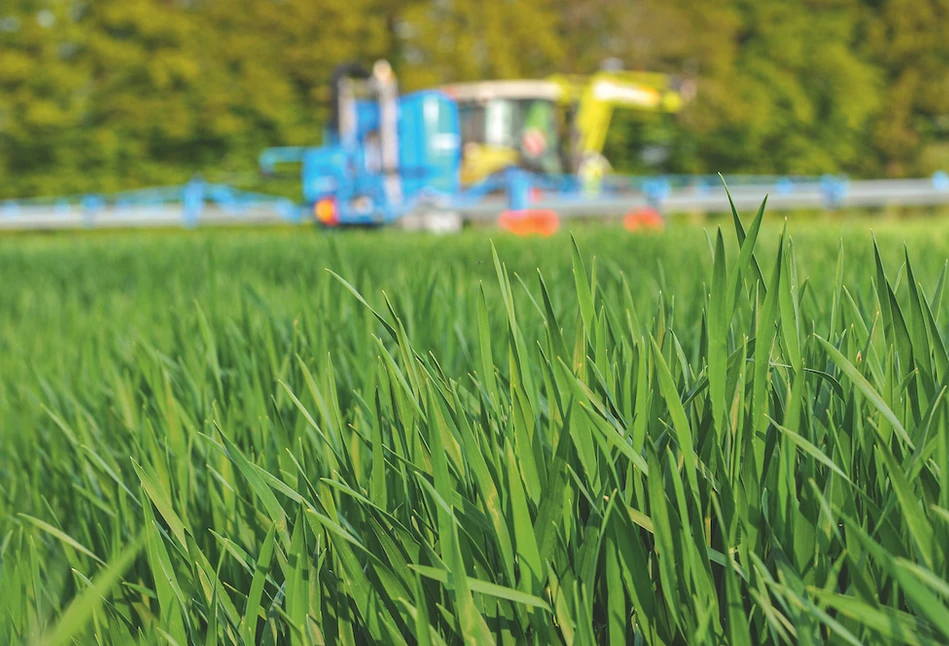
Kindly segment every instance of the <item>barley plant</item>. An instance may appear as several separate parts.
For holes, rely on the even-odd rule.
[[[864,227],[837,250],[833,228],[792,237],[764,217],[765,204],[753,218],[738,216],[707,238],[686,226],[642,237],[585,229],[547,241],[498,239],[496,248],[482,233],[437,240],[392,234],[331,236],[221,234],[228,244],[186,235],[7,239],[0,255],[0,644],[112,644],[933,644],[949,642],[949,362],[944,301],[946,226],[926,224],[906,236],[927,252],[915,267],[892,230],[879,246]]]

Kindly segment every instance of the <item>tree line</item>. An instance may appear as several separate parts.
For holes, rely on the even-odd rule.
[[[642,120],[617,112],[606,150],[615,167],[630,172],[848,173],[854,176],[913,176],[949,166],[949,0],[517,0],[6,0],[0,14],[0,197],[55,195],[180,183],[200,172],[209,180],[261,188],[255,160],[266,146],[318,144],[328,112],[328,80],[339,62],[389,59],[407,91],[453,81],[545,76],[557,72],[590,73],[606,58],[619,58],[627,68],[690,74],[698,80],[698,97],[684,113],[671,118]],[[640,154],[658,148],[662,156]]]

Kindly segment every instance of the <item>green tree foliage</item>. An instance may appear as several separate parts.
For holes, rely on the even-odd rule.
[[[392,59],[404,89],[418,89],[449,81],[543,76],[555,72],[591,72],[607,57],[617,57],[629,67],[692,74],[699,79],[700,97],[685,113],[673,118],[649,118],[618,111],[606,150],[615,167],[627,171],[803,173],[846,172],[858,175],[914,175],[949,166],[949,1],[940,0],[728,0],[706,4],[685,0],[408,0],[6,0],[0,12],[0,197],[104,191],[181,182],[196,174],[245,186],[257,183],[256,156],[266,146],[318,143],[327,114],[327,82],[336,63]],[[668,153],[651,160],[640,153],[659,145]]]
[[[709,76],[711,81],[719,86],[713,98],[726,101],[699,107],[706,110],[713,109],[722,116],[715,120],[715,113],[704,115],[705,127],[700,130],[700,158],[707,169],[751,165],[760,172],[799,173],[811,174],[855,167],[863,157],[862,142],[868,119],[880,106],[876,69],[856,54],[859,0],[813,0],[792,4],[779,0],[752,0],[738,4],[739,22],[733,65]]]
[[[890,0],[879,4],[866,23],[865,53],[881,71],[886,83],[882,96],[888,109],[875,116],[870,134],[876,159],[891,173],[902,174],[937,164],[949,165],[949,153],[946,135],[949,131],[949,3],[944,0]]]
[[[0,52],[0,165],[5,181],[0,195],[62,194],[77,191],[112,191],[139,186],[182,182],[198,172],[229,181],[253,179],[257,153],[267,145],[318,141],[323,114],[319,92],[325,85],[328,70],[341,58],[371,58],[388,54],[386,21],[376,18],[377,0],[326,0],[316,3],[305,0],[210,0],[204,3],[113,0],[46,2],[31,0],[5,18],[0,9]]]
[[[399,32],[404,43],[402,63],[407,87],[418,87],[460,80],[501,79],[548,74],[559,69],[563,60],[564,40],[559,31],[559,15],[551,0],[534,0],[513,3],[509,0],[437,0],[414,2],[405,8],[400,17]]]

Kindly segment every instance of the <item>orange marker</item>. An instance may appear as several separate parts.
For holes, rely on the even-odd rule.
[[[499,219],[499,225],[517,235],[528,235],[535,234],[543,236],[553,235],[559,228],[559,217],[554,211],[545,209],[527,209],[516,211],[510,210],[503,212]]]
[[[660,214],[654,209],[648,207],[629,212],[624,219],[624,227],[630,231],[654,230],[656,231],[663,230],[665,225],[664,221]]]

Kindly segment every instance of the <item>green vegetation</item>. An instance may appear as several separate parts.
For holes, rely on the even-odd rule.
[[[6,0],[0,9],[0,198],[117,190],[185,182],[198,172],[209,180],[299,196],[290,182],[261,183],[256,170],[257,156],[265,146],[318,144],[327,115],[327,86],[333,66],[343,61],[390,58],[406,90],[452,81],[593,72],[606,57],[619,57],[628,68],[692,73],[700,80],[697,102],[679,118],[638,122],[619,112],[606,153],[618,169],[629,171],[795,173],[848,172],[855,175],[918,175],[949,167],[949,8],[943,0],[729,0],[705,3],[688,0],[451,0],[161,0]],[[646,164],[639,154],[645,145],[669,146],[670,158],[658,166]]]
[[[146,644],[767,643],[934,644],[948,641],[949,428],[946,273],[949,225],[933,220],[878,228],[875,245],[864,222],[795,229],[747,217],[707,236],[697,228],[673,227],[661,235],[633,236],[594,226],[542,241],[471,232],[451,238],[372,233],[322,236],[289,231],[7,237],[0,241],[0,643]]]

